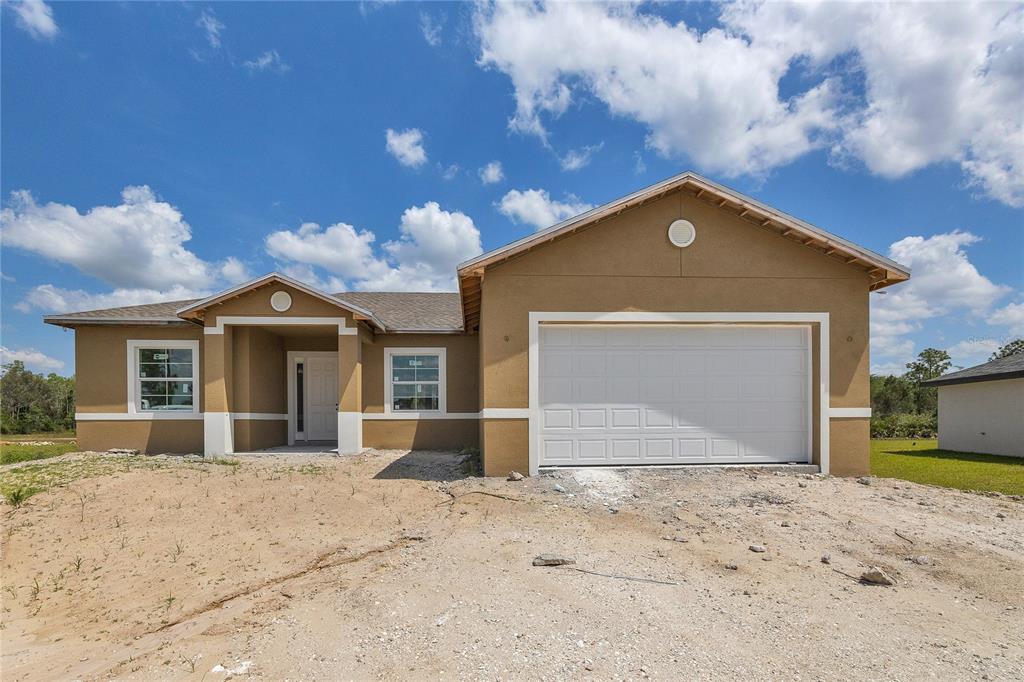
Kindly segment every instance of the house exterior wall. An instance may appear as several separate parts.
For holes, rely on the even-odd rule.
[[[938,446],[946,450],[1020,457],[1024,457],[1024,378],[938,386]]]
[[[800,312],[829,314],[830,405],[812,405],[814,434],[819,433],[821,419],[830,407],[866,408],[869,404],[868,310],[869,278],[866,273],[764,230],[704,202],[678,192],[489,267],[482,283],[480,346],[482,408],[529,408],[529,312]],[[528,419],[482,419],[480,431],[486,475],[503,475],[511,469],[526,471],[529,462]],[[868,473],[868,418],[833,420],[830,439],[830,471],[847,475]],[[696,239],[691,246],[680,250],[667,241],[668,224],[683,217],[696,225]]]
[[[191,325],[179,327],[136,326],[83,326],[75,329],[76,386],[76,413],[128,415],[128,339],[175,340],[194,340],[200,343],[199,366],[200,377],[196,382],[196,394],[202,411],[203,336],[201,327]],[[117,447],[138,449],[145,452],[162,453],[180,453],[203,452],[203,422],[200,414],[189,420],[103,420],[81,419],[76,424],[78,444],[85,451],[101,451]]]

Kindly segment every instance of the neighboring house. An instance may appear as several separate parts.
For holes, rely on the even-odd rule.
[[[76,329],[78,442],[86,449],[129,447],[158,452],[242,452],[307,441],[336,441],[341,454],[363,448],[481,448],[485,474],[502,476],[512,469],[535,473],[544,466],[811,462],[836,475],[866,474],[869,466],[869,293],[910,277],[906,267],[694,174],[684,173],[463,263],[458,269],[459,293],[326,293],[274,273],[202,300],[161,303],[46,317],[48,323]]]
[[[938,443],[940,448],[955,451],[1024,457],[1024,352],[1002,358],[926,381],[921,384],[938,387]]]

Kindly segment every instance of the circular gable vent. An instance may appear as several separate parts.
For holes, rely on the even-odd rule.
[[[271,307],[278,312],[284,312],[290,309],[292,302],[292,298],[288,292],[284,291],[275,291],[270,298]]]
[[[668,230],[668,236],[671,242],[676,246],[682,248],[686,247],[692,244],[695,238],[695,226],[689,221],[680,219],[671,223]]]

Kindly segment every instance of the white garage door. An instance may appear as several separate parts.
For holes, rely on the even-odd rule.
[[[652,326],[551,324],[540,327],[539,398],[540,402],[539,465],[614,465],[618,464],[809,462],[810,428],[810,330],[804,326],[666,325]]]

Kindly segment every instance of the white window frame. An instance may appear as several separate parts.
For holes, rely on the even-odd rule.
[[[385,348],[384,369],[384,414],[389,415],[395,415],[405,419],[416,419],[447,414],[447,403],[446,399],[447,387],[446,348],[440,347],[430,348],[400,347]],[[439,401],[437,410],[412,411],[398,410],[393,410],[392,357],[395,355],[436,355],[438,359],[438,395]]]
[[[127,344],[127,406],[129,415],[138,418],[158,420],[193,419],[199,414],[202,388],[202,376],[200,364],[200,344],[198,340],[128,339]],[[141,393],[141,381],[138,364],[139,349],[188,349],[192,351],[193,363],[192,381],[193,387],[193,404],[191,410],[152,411],[142,410],[140,405]]]

